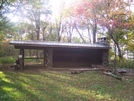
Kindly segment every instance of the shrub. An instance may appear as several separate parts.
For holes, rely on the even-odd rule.
[[[134,69],[134,61],[132,60],[125,60],[127,59],[118,60],[118,57],[116,60],[116,67],[119,68],[130,68]],[[114,67],[114,60],[111,60],[109,64],[110,67]]]
[[[133,68],[134,70],[134,62],[132,60],[129,60],[125,61],[125,67],[128,68]]]
[[[3,50],[2,45],[0,45],[0,56],[4,56],[4,48]]]
[[[117,64],[118,67],[123,68],[134,68],[134,62],[131,60],[121,59],[123,60],[120,60]]]
[[[0,62],[1,64],[5,64],[14,63],[15,62],[15,58],[11,57],[2,57],[1,59],[0,57]]]

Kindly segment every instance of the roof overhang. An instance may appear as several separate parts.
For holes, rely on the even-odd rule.
[[[101,44],[100,43],[98,44],[99,43],[93,44],[85,43],[87,44],[79,43],[66,43],[56,42],[52,42],[38,41],[12,41],[8,44],[15,45],[13,46],[17,49],[37,49],[52,48],[79,48],[94,49],[110,49],[110,46]]]

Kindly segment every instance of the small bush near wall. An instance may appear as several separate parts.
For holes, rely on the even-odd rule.
[[[126,68],[133,68],[134,70],[134,62],[132,60],[128,60],[124,59],[122,60],[117,64],[119,67]]]
[[[12,57],[1,57],[0,60],[0,64],[6,64],[15,63],[16,58]]]
[[[116,67],[119,68],[129,68],[134,69],[134,61],[132,60],[128,60],[124,59],[122,60],[116,60]],[[110,67],[114,67],[114,60],[111,60],[109,64]]]
[[[4,57],[9,56],[18,56],[19,54],[19,49],[15,49],[13,45],[9,45],[9,41],[5,40],[4,40],[0,42],[0,57],[2,57],[6,56]]]

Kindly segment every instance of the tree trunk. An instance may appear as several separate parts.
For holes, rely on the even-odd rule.
[[[39,13],[38,18],[36,21],[36,28],[37,40],[39,40],[40,34],[40,10],[37,14]],[[38,49],[36,53],[37,57],[37,62],[39,57]]]
[[[72,41],[72,33],[70,27],[67,32],[68,42],[71,43]]]
[[[52,27],[51,25],[49,29],[49,33],[46,38],[46,39],[51,35],[52,31]]]
[[[123,58],[122,53],[120,48],[119,43],[116,43],[116,44],[118,51],[118,55],[121,60]]]
[[[40,34],[40,27],[37,25],[38,26],[37,29],[36,33],[37,35],[37,40],[39,40]]]
[[[43,35],[43,41],[45,41],[45,36],[43,32],[42,37]]]
[[[119,44],[116,37],[115,39],[113,36],[114,33],[112,31],[111,32],[109,28],[109,33],[111,38],[114,42],[114,44],[116,44],[118,51],[118,55],[121,60],[123,58],[121,50]],[[116,34],[115,33],[115,35],[116,35]]]
[[[75,28],[78,33],[80,37],[83,41],[85,44],[86,42],[79,31],[77,27],[75,25]]]
[[[122,57],[122,53],[118,42],[114,39],[113,40],[117,47],[118,51],[118,55],[120,59],[124,58]]]
[[[94,22],[93,27],[93,43],[96,43],[96,37],[97,27],[96,20],[94,20],[93,24]]]
[[[89,43],[91,43],[91,38],[90,29],[88,25],[87,29],[88,31]]]
[[[122,81],[122,77],[115,75],[109,72],[102,72],[106,75],[108,75],[113,77],[117,79]]]
[[[114,72],[116,75],[116,70],[117,72],[116,67],[116,44],[114,44],[114,51],[115,55],[114,60]]]
[[[46,40],[45,35],[45,31],[48,25],[47,23],[47,25],[43,27],[42,31],[43,41],[45,41]]]
[[[61,32],[60,34],[61,27],[61,23],[60,21],[58,25],[57,23],[57,32],[58,36],[57,34],[58,38],[58,42],[62,41],[61,40],[61,34],[60,36]]]
[[[58,30],[58,42],[62,41],[61,40],[60,32]]]
[[[134,51],[133,53],[133,66],[134,64]]]
[[[70,44],[72,41],[72,32],[69,31],[70,34],[69,39]]]

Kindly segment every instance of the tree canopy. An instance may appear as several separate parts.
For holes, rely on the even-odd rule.
[[[70,42],[82,42],[95,43],[97,42],[97,38],[101,36],[107,36],[109,40],[113,40],[112,41],[116,46],[118,50],[118,54],[121,59],[123,54],[121,47],[124,47],[124,51],[126,49],[133,51],[134,49],[132,48],[134,44],[133,40],[134,38],[134,14],[131,9],[133,5],[132,6],[133,2],[132,0],[124,1],[126,0],[82,0],[76,1],[78,0],[72,0],[72,1],[69,5],[69,1],[62,1],[58,0],[57,2],[61,2],[54,8],[53,9],[52,1],[46,0],[18,0],[1,0],[0,3],[0,41],[4,40],[5,38],[7,41],[8,37],[6,36],[12,36],[12,40],[16,39],[19,40],[40,40],[47,41]],[[13,22],[13,18],[17,18],[16,21],[18,22]],[[57,4],[56,2],[55,5]]]

